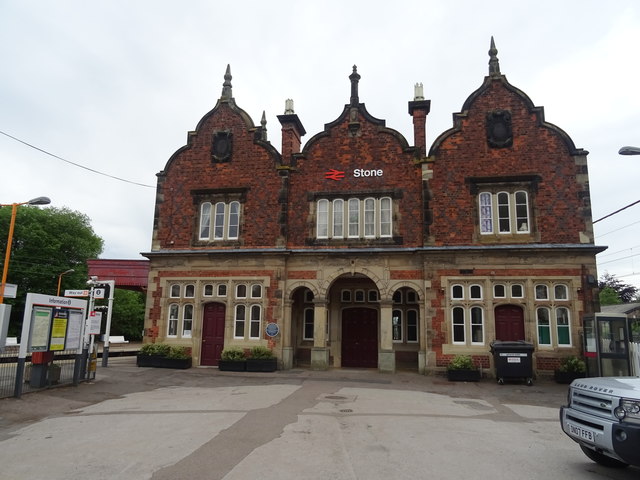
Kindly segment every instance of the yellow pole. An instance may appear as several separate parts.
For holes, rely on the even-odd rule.
[[[56,296],[60,296],[61,284],[62,276],[64,276],[66,274],[74,272],[74,269],[70,269],[66,271],[61,273],[58,277],[57,292]]]
[[[10,206],[12,206],[12,210],[9,231],[6,249],[4,265],[3,267],[2,282],[0,286],[0,304],[4,303],[5,286],[7,279],[9,263],[11,252],[12,240],[14,231],[15,221],[17,211],[17,207],[22,204],[15,203]]]

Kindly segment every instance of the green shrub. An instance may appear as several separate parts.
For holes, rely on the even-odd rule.
[[[140,355],[151,355],[172,358],[190,358],[190,349],[183,346],[172,346],[162,343],[146,343],[140,349]]]
[[[140,354],[145,355],[150,355],[167,356],[170,350],[170,346],[166,344],[160,343],[147,343],[142,346],[140,350]]]
[[[452,360],[447,367],[448,370],[475,370],[476,368],[471,357],[467,355],[456,355]]]
[[[242,361],[246,359],[245,351],[239,347],[229,347],[222,350],[221,359],[227,361]]]
[[[191,357],[190,352],[190,348],[183,346],[171,346],[167,355],[166,356],[167,358],[176,359],[187,359]]]
[[[273,352],[268,348],[264,346],[256,346],[251,348],[250,354],[250,358],[259,359],[269,359],[274,357]]]
[[[562,372],[581,373],[586,373],[586,365],[584,361],[580,359],[575,356],[569,356],[562,361],[558,370]]]

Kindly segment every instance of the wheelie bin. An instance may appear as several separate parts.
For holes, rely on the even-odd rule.
[[[505,380],[524,380],[529,387],[533,384],[533,363],[532,356],[534,349],[533,344],[525,341],[499,341],[497,340],[491,343],[491,352],[493,355],[496,372],[496,377],[499,384],[503,385]]]

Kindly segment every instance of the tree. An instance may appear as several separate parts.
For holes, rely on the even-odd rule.
[[[141,292],[116,288],[114,294],[110,334],[113,335],[123,335],[129,340],[141,340],[144,323],[145,305],[145,295]],[[109,303],[105,300],[96,301],[96,305],[106,305]],[[103,323],[106,318],[103,314]],[[104,325],[102,331],[106,331]]]
[[[21,327],[26,296],[29,292],[55,295],[60,274],[70,269],[75,271],[62,277],[62,288],[86,288],[87,270],[86,260],[99,256],[103,248],[103,240],[95,234],[86,215],[66,208],[20,206],[17,210],[7,282],[17,285],[17,299],[5,299],[5,302],[13,305],[10,326],[11,335],[17,335]],[[0,208],[0,251],[5,252],[11,215],[11,208]]]
[[[639,290],[635,286],[623,283],[613,275],[606,272],[601,278],[599,282],[599,287],[601,292],[607,287],[615,291],[620,301],[619,303],[628,303],[632,302]]]
[[[600,290],[599,297],[601,307],[602,306],[622,304],[622,300],[619,297],[617,292],[613,288],[606,286]]]

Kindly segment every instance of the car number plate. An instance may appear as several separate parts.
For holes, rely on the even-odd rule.
[[[569,433],[573,436],[586,440],[590,442],[595,442],[595,433],[590,430],[573,424],[569,422],[567,422]]]

